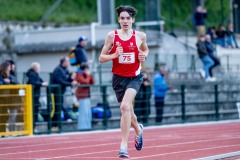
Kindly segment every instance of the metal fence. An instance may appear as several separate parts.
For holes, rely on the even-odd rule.
[[[32,130],[32,122],[33,124],[32,117],[32,89],[30,85],[0,85],[0,136],[17,135],[32,135],[33,131]]]
[[[91,127],[87,129],[78,129],[78,117],[82,115],[78,112],[80,106],[76,97],[75,92],[77,88],[68,88],[64,94],[61,93],[61,86],[57,85],[49,85],[51,86],[41,88],[41,96],[39,97],[32,92],[31,91],[31,85],[4,85],[0,86],[0,120],[1,136],[16,135],[31,135],[33,131],[36,134],[45,134],[75,131],[96,130],[100,129],[119,128],[121,115],[118,103],[116,99],[115,94],[110,84],[103,85],[81,85],[77,87],[90,88],[90,103],[87,107],[91,110]],[[210,121],[234,119],[238,119],[238,112],[236,103],[240,101],[240,84],[238,83],[221,82],[211,83],[202,82],[180,83],[173,82],[169,84],[173,89],[168,91],[164,101],[165,103],[164,110],[161,123],[156,122],[157,113],[153,90],[154,86],[150,86],[150,90],[143,92],[144,98],[136,98],[134,104],[134,109],[140,122],[145,124],[143,125],[154,125],[206,121]],[[92,112],[95,107],[100,105],[102,110],[98,110],[97,116]],[[136,103],[146,105],[141,107],[136,107]]]
[[[162,124],[184,123],[188,122],[211,121],[219,120],[236,119],[238,118],[238,113],[236,103],[240,101],[240,84],[226,83],[211,83],[189,84],[179,84],[175,83],[170,85],[175,89],[168,91],[165,101],[164,112],[162,116],[163,119],[161,123]],[[120,121],[121,113],[113,91],[111,85],[92,85],[84,87],[90,87],[91,93],[90,99],[91,103],[90,107],[95,107],[100,103],[103,108],[102,117],[93,117],[91,121],[92,123],[92,128],[86,130],[117,128],[120,128]],[[86,129],[78,129],[77,124],[78,114],[78,106],[75,106],[74,95],[69,89],[63,96],[63,103],[58,106],[63,107],[71,114],[71,121],[62,117],[64,115],[58,111],[58,118],[57,122],[60,127],[56,130],[52,128],[53,121],[51,115],[52,110],[51,108],[52,104],[47,101],[50,101],[48,94],[42,95],[40,99],[46,102],[42,102],[39,112],[44,117],[44,121],[40,122],[36,122],[36,130],[35,134],[58,132],[83,131]],[[160,123],[156,123],[156,109],[154,97],[152,89],[151,91],[143,94],[149,94],[149,99],[136,99],[134,103],[139,102],[149,101],[149,106],[144,108],[141,115],[137,115],[139,119],[145,118],[147,121],[144,125],[157,125]],[[109,117],[108,112],[109,108],[111,112],[111,117]],[[135,109],[135,113],[139,111]],[[146,110],[150,110],[149,114]]]

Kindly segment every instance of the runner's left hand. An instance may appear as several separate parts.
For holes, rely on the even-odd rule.
[[[143,51],[139,50],[138,58],[140,62],[141,60],[141,62],[145,61],[146,57]]]

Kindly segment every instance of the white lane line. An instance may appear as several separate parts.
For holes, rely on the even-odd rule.
[[[216,149],[227,148],[231,147],[240,146],[240,144],[236,145],[232,145],[217,147],[203,148],[204,149],[189,150],[184,151],[172,152],[168,153],[158,154],[147,156],[138,157],[132,158],[130,159],[140,159],[152,157],[156,157],[161,156],[174,154],[185,153],[200,151],[211,150]]]
[[[80,141],[75,140],[60,142],[62,141],[57,142],[47,143],[38,144],[26,145],[18,146],[4,147],[0,148],[0,150],[11,149],[21,148],[26,147],[36,147],[40,146],[55,145],[59,145],[57,144],[62,145],[63,143],[63,145],[68,143],[73,144],[71,143],[76,143],[87,142],[85,143],[90,142],[99,142],[99,139],[94,139],[96,140],[78,140]],[[110,138],[106,140],[116,139],[117,138]]]
[[[75,147],[71,147],[59,148],[43,150],[42,149],[38,150],[34,150],[21,152],[12,152],[1,154],[0,153],[0,157],[2,154],[3,156],[8,155],[22,154],[32,152],[30,153],[46,152],[53,151],[64,150],[75,149],[86,148],[97,147],[111,145],[119,144],[119,142],[114,142],[116,143],[108,143],[96,145],[79,146]],[[232,140],[236,140],[236,139],[236,137],[226,137],[228,138],[223,138],[203,140],[191,141],[187,142],[175,143],[164,145],[160,145],[144,147],[145,148],[164,147],[180,145],[184,145],[196,143],[200,143],[207,142],[215,141]],[[159,139],[157,139],[145,139],[145,141],[155,141]],[[240,137],[237,138],[238,139],[240,139]],[[134,141],[130,141],[130,143],[132,142]]]
[[[235,131],[230,133],[223,134],[225,133],[219,134],[218,136],[214,136],[217,134],[209,133],[208,133],[206,131],[201,132],[197,132],[197,133],[193,135],[189,133],[190,134],[179,134],[181,135],[176,134],[172,134],[167,136],[165,135],[160,135],[156,138],[158,138],[158,140],[169,138],[167,139],[181,139],[185,137],[191,138],[190,137],[198,138],[202,138],[203,132],[204,132],[204,136],[206,136],[211,137],[211,136],[224,138],[229,137],[233,138],[233,137],[237,138],[238,138],[239,134],[239,131]],[[62,141],[54,142],[56,141],[50,142],[44,142],[48,140],[41,140],[41,144],[40,142],[36,144],[17,145],[17,146],[4,147],[4,144],[1,143],[1,147],[0,150],[13,149],[25,147],[32,147],[43,146],[52,145],[63,144],[81,142],[92,142],[99,141],[99,139],[93,139],[91,138],[90,140],[85,138],[86,139],[80,139],[76,137],[69,140]],[[149,133],[148,132],[148,137],[156,137],[156,133],[151,134]],[[115,139],[110,136],[103,138],[106,140],[110,140]],[[16,142],[19,139],[15,139],[15,140],[16,141],[14,142],[18,144],[23,142]],[[235,137],[235,133],[237,136]],[[37,141],[33,142],[36,143],[36,142]],[[56,136],[55,138],[57,138]],[[229,136],[226,136],[227,135]]]
[[[97,145],[83,146],[74,147],[60,148],[55,149],[41,150],[36,150],[32,151],[18,152],[10,153],[0,154],[0,155],[4,157],[4,156],[11,155],[21,154],[28,153],[34,153],[45,152],[54,151],[63,150],[76,149],[87,148],[96,147],[100,146],[98,147],[109,145],[120,144],[118,143],[110,143],[106,144]],[[204,140],[192,141],[180,143],[176,143],[164,145],[158,145],[143,147],[146,148],[154,148],[158,147],[156,148],[175,146],[180,145],[184,145],[196,143],[201,143],[205,142],[218,141],[229,140],[234,139],[235,141],[235,138],[224,138],[226,139],[220,138],[222,139],[218,139]],[[97,152],[93,152],[91,153],[87,153],[87,154],[94,154]],[[128,149],[131,150],[135,150],[133,149]],[[86,153],[81,153],[84,154],[82,155],[86,154]],[[153,140],[154,141],[157,139]],[[240,137],[239,138],[240,140]]]
[[[226,148],[231,147],[240,146],[240,144],[236,145],[232,145],[217,147],[205,148],[201,149],[191,150],[183,151],[173,152],[158,154],[147,156],[138,157],[132,158],[130,159],[140,159],[152,157],[156,157],[160,156],[173,154],[184,153],[194,152],[199,151],[210,150],[215,149]],[[40,160],[46,160],[55,159],[64,158],[71,157],[80,156],[82,157],[84,155],[96,154],[100,153],[102,154],[103,153],[116,152],[119,150],[108,150],[110,151],[105,151],[95,152],[89,153],[77,154],[65,156],[51,157],[47,158],[43,158]],[[156,147],[155,145],[154,147]],[[131,150],[133,150],[132,148]]]
[[[45,144],[31,145],[27,145],[30,146],[34,146],[47,145],[55,144],[59,144],[60,143],[48,143],[50,144],[43,143]],[[24,146],[19,146],[15,147],[8,147],[2,149],[11,148],[15,148],[26,147]],[[60,144],[67,143],[76,142],[76,139],[75,141],[61,142]],[[67,148],[58,148],[61,149],[69,149]],[[21,152],[15,152],[16,154]],[[15,154],[13,153],[8,153],[11,154]],[[60,137],[62,136],[57,135]],[[239,137],[234,137],[237,138]],[[43,150],[38,150],[41,151]],[[5,155],[7,154],[2,154]],[[55,138],[57,138],[56,136]],[[114,144],[113,142],[112,144]],[[57,148],[56,150],[58,150]],[[37,152],[36,150],[35,152]]]
[[[64,160],[70,159],[68,160],[74,160],[72,159],[76,160],[80,158],[85,160],[86,159],[90,159],[94,160],[97,159],[102,159],[100,160],[105,159],[114,159],[115,160],[119,158],[117,156],[113,157],[86,157],[80,156],[82,157],[75,157],[77,158],[73,157],[64,157]],[[17,160],[44,160],[44,158],[36,158],[38,159],[34,158],[19,158],[21,159],[17,158],[12,158],[14,159],[10,158],[10,160],[16,159]],[[4,160],[6,160],[5,158]]]
[[[239,156],[240,155],[240,151],[236,152],[232,152],[224,154],[221,154],[213,156],[206,157],[194,159],[192,160],[214,160],[218,159],[227,158],[235,156]]]
[[[64,134],[66,133],[60,134],[47,135],[42,135],[34,137],[27,137],[29,138],[33,138],[42,142],[44,140],[49,140],[46,138],[50,138],[52,139],[57,138],[61,138],[62,136],[77,135],[89,134],[102,133],[113,133],[117,131],[121,131],[119,129],[115,129],[115,130],[96,131],[84,132],[78,132],[70,133]],[[193,126],[209,124],[225,124],[227,123],[240,122],[235,120],[233,121],[227,121],[212,123],[214,122],[204,122],[198,123],[182,124],[177,124],[171,125],[161,126],[145,127],[146,130],[148,130],[162,128],[173,128],[179,126]],[[8,140],[13,140],[13,142],[6,142],[5,140],[5,144],[7,144],[14,143],[18,144],[20,143],[15,141],[18,140],[25,140],[28,138],[26,137],[21,137],[21,139],[18,137],[14,137],[14,139],[5,139]],[[45,144],[38,144],[36,145],[35,146],[44,145],[48,145],[48,143],[43,143]],[[1,145],[3,145],[4,144],[4,140],[0,140],[1,141],[2,141]],[[44,137],[47,139],[38,139],[42,137]],[[50,145],[53,144],[59,144],[55,142],[56,143],[49,143]],[[23,147],[21,146],[16,146],[12,148],[14,148],[19,147]],[[25,147],[30,146],[34,146],[34,145],[25,145],[27,146]],[[28,142],[24,141],[23,144],[28,143]],[[10,148],[12,147],[6,147],[6,148]],[[37,142],[39,141],[35,141],[33,142]],[[69,141],[70,143],[73,141]],[[197,134],[201,135],[200,133]],[[67,143],[69,142],[64,141]],[[0,149],[3,148],[2,146]],[[196,136],[195,134],[194,136]],[[68,136],[67,138],[69,138]],[[74,141],[76,141],[75,139]]]
[[[78,135],[92,134],[101,133],[111,133],[120,132],[120,131],[119,127],[118,129],[101,130],[91,131],[77,132],[63,133],[59,134],[55,133],[42,135],[24,136],[25,137],[7,137],[3,139],[0,140],[0,141],[4,141],[20,139],[25,139],[40,138],[44,137],[46,138],[58,136]],[[240,120],[238,119],[236,120],[229,120],[217,121],[203,122],[199,122],[179,124],[169,124],[157,126],[148,126],[143,128],[147,130],[155,129],[168,128],[183,127],[194,126],[211,125],[227,124],[232,123],[232,124],[239,123],[240,123]],[[132,127],[131,130],[133,130]]]

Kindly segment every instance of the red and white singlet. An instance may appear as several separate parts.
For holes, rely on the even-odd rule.
[[[117,30],[114,30],[115,35],[114,36],[113,46],[109,52],[109,54],[114,54],[119,43],[121,45],[123,49],[123,54],[119,56],[119,57],[112,60],[113,62],[112,73],[122,77],[134,77],[140,74],[141,66],[138,57],[139,52],[138,47],[136,43],[135,30],[133,30],[132,36],[127,40],[123,40],[120,38]]]

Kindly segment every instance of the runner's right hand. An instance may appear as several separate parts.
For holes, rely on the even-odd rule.
[[[123,52],[123,49],[120,43],[119,43],[116,49],[115,55],[117,56],[115,57],[119,57]]]

